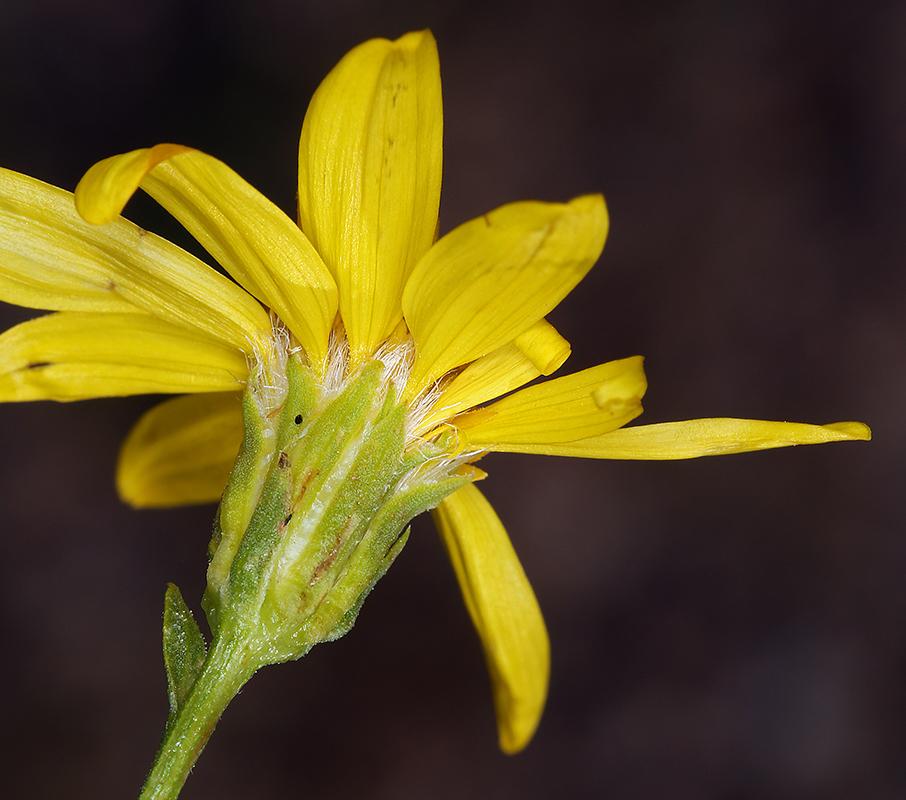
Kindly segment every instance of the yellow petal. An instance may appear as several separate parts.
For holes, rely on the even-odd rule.
[[[573,374],[531,386],[505,398],[478,412],[474,421],[462,417],[453,421],[462,431],[468,446],[504,451],[519,450],[521,446],[557,444],[599,435],[620,427],[641,413],[641,401],[647,386],[642,366],[642,358],[637,356],[608,363]]]
[[[299,162],[299,213],[301,226],[325,260],[339,283],[341,312],[355,364],[370,355],[401,319],[400,297],[406,277],[433,242],[436,230],[442,167],[442,109],[439,67],[435,41],[429,31],[408,34],[393,42],[379,38],[356,47],[335,67],[317,90],[306,113],[300,141]]]
[[[337,307],[337,286],[310,242],[290,218],[222,162],[199,151],[173,145],[160,145],[105,159],[92,167],[76,187],[76,205],[86,219],[99,224],[114,219],[139,185],[168,210],[243,287],[277,313],[317,364],[323,362]]]
[[[168,507],[213,502],[220,499],[242,441],[243,429],[240,396],[235,392],[181,396],[161,403],[144,414],[132,429],[121,448],[116,477],[117,488],[122,500],[137,508]]]
[[[542,374],[549,374],[559,368],[571,352],[569,344],[548,321],[542,319],[514,341],[471,363],[450,381],[438,397],[432,409],[419,426],[419,430],[427,430],[444,420],[461,412],[505,394],[524,385]]]
[[[189,147],[173,144],[160,144],[152,148],[143,148],[105,159],[93,165],[80,180],[75,192],[75,199],[79,213],[85,221],[93,225],[102,225],[112,221],[118,216],[150,170],[163,161],[181,153],[189,151]]]
[[[527,330],[515,338],[514,343],[519,350],[527,357],[541,374],[547,376],[558,370],[570,355],[571,349],[568,341],[560,335],[552,325],[542,318]]]
[[[604,435],[562,444],[507,447],[509,451],[606,459],[671,460],[735,453],[805,444],[818,444],[837,441],[856,440],[870,440],[871,433],[868,427],[858,422],[843,422],[824,425],[725,418],[710,418],[621,428]]]
[[[243,348],[260,333],[270,331],[268,316],[257,301],[233,283],[185,251],[121,218],[101,228],[85,223],[76,212],[72,194],[29,177],[0,169],[0,300],[30,307],[50,310],[144,312]]]
[[[408,282],[403,295],[403,311],[419,350],[410,383],[414,394],[451,369],[474,360],[513,340],[554,308],[586,274],[601,253],[607,232],[607,211],[601,196],[582,196],[565,205],[528,202],[509,204],[459,227],[438,241],[418,264]]]
[[[146,393],[210,392],[236,390],[247,377],[246,359],[241,351],[146,314],[75,312],[59,312],[22,323],[0,335],[0,401],[17,401],[47,399],[62,401]]]
[[[491,678],[501,749],[508,753],[518,752],[529,742],[539,722],[546,698],[550,664],[549,640],[537,601],[503,526],[493,509],[477,488],[470,484],[445,499],[432,513],[455,570],[469,613],[481,640]]]

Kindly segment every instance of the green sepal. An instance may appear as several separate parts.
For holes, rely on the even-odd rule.
[[[163,651],[168,683],[168,690],[171,714],[176,714],[187,699],[201,671],[206,655],[206,645],[200,630],[176,585],[170,582],[165,594],[163,622]]]
[[[375,574],[371,583],[360,595],[353,606],[346,612],[336,626],[327,633],[321,642],[330,642],[338,639],[345,635],[352,629],[366,598],[380,579],[384,576],[403,548],[408,540],[411,527],[407,527],[394,543],[382,563],[380,568]]]
[[[349,445],[358,438],[367,421],[379,380],[379,371],[373,364],[364,368],[360,377],[349,385],[339,396],[330,402],[305,430],[303,435],[288,454],[293,465],[304,473],[297,478],[299,484],[293,501],[297,511],[305,508],[309,501],[332,476],[335,468]]]
[[[400,533],[413,518],[424,511],[437,506],[442,499],[470,481],[470,477],[454,475],[432,484],[419,486],[400,492],[385,503],[374,517],[363,539],[349,558],[342,575],[303,627],[306,641],[316,642],[327,641],[340,637],[352,627],[361,603],[390,565],[404,545],[407,537]],[[350,609],[357,610],[350,616]]]
[[[294,441],[303,434],[311,420],[311,415],[315,405],[317,392],[315,384],[308,369],[296,355],[289,355],[286,374],[287,382],[287,393],[283,403],[277,414],[278,424],[277,431],[276,452],[288,450]]]
[[[325,482],[333,480],[337,465],[353,443],[359,440],[366,425],[379,378],[379,369],[369,365],[363,369],[362,375],[337,398],[308,426],[302,426],[304,433],[297,446],[280,451],[278,456],[270,461],[270,469],[263,493],[245,531],[230,568],[227,590],[232,614],[241,613],[245,607],[260,607],[260,597],[266,583],[265,573],[271,570],[274,551],[284,539],[293,535],[287,528],[293,517],[303,513]],[[286,426],[295,424],[291,407],[285,406],[279,416],[281,428],[277,439],[288,445],[290,439],[285,432]],[[318,538],[324,538],[324,523],[318,526]],[[301,481],[294,481],[294,474],[305,473]]]
[[[443,499],[471,481],[471,476],[459,475],[454,474],[430,484],[416,486],[400,492],[385,503],[373,520],[368,534],[362,543],[362,547],[368,547],[373,557],[374,553],[389,552],[399,531],[414,518],[425,511],[435,508]]]
[[[208,550],[207,586],[201,603],[213,632],[217,631],[220,624],[222,600],[221,593],[228,576],[232,562],[241,543],[243,534],[260,498],[273,452],[267,445],[274,440],[273,431],[264,426],[255,395],[247,389],[242,395],[242,408],[244,437],[215,518],[213,534]]]
[[[358,453],[326,503],[324,493],[311,492],[305,501],[294,509],[294,520],[303,521],[314,501],[326,506],[301,558],[294,559],[292,571],[281,573],[272,595],[276,615],[284,617],[301,608],[314,608],[332,588],[341,572],[345,570],[350,555],[356,551],[372,520],[386,500],[386,496],[396,479],[405,439],[404,424],[404,409],[396,405],[390,391],[364,438],[357,437]],[[322,472],[323,462],[313,466]]]
[[[253,392],[246,390],[242,397],[242,411],[244,435],[236,461],[232,469],[218,509],[214,535],[209,546],[209,560],[213,562],[215,558],[226,563],[227,569],[240,540],[237,534],[245,529],[260,496],[273,448],[268,446],[273,433],[269,426],[265,426],[258,408],[258,402]],[[212,570],[217,571],[217,564],[211,563]],[[223,543],[224,534],[228,541]]]
[[[245,436],[218,510],[209,551],[208,583],[202,603],[213,631],[219,628],[227,580],[237,554],[254,515],[259,525],[264,495],[271,491],[268,498],[270,510],[274,512],[274,501],[281,505],[279,494],[283,487],[275,487],[274,483],[289,479],[285,451],[307,426],[315,400],[315,386],[307,369],[296,356],[290,355],[286,369],[287,393],[279,412],[269,414],[260,407],[260,400],[255,391],[248,389],[243,394],[242,407]]]

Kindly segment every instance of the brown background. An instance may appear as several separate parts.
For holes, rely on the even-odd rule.
[[[903,300],[906,6],[897,3],[631,2],[472,3],[328,2],[148,2],[17,0],[0,4],[0,164],[72,189],[83,171],[101,157],[162,141],[189,143],[218,156],[293,214],[296,138],[311,91],[346,50],[365,38],[430,26],[439,40],[447,115],[442,230],[508,201],[605,192],[613,227],[602,261],[551,319],[574,344],[569,369],[644,353],[650,384],[643,421],[728,415],[824,422],[855,418],[873,425],[875,441],[674,463],[627,463],[493,456],[484,488],[506,522],[546,614],[553,646],[553,675],[547,712],[531,748],[517,758],[499,755],[483,658],[429,519],[417,521],[412,540],[349,636],[293,664],[266,669],[238,696],[187,785],[183,798],[733,798],[892,798],[906,795],[906,588],[906,536],[902,498],[906,356]],[[0,794],[31,799],[134,797],[162,730],[167,707],[158,631],[164,587],[173,580],[197,609],[213,508],[134,513],[117,502],[111,478],[119,441],[153,397],[67,405],[33,404],[0,408],[0,671],[5,744],[0,750]],[[149,202],[134,201],[126,215],[182,243],[185,235]],[[31,314],[0,307],[0,329]]]

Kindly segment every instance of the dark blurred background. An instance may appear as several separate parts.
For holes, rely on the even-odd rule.
[[[429,518],[418,519],[406,551],[370,598],[352,634],[295,663],[264,669],[235,700],[185,788],[184,800],[254,798],[892,798],[906,797],[906,535],[901,486],[906,442],[906,337],[904,283],[906,4],[854,2],[423,2],[353,1],[7,0],[0,5],[0,164],[70,189],[96,159],[162,141],[188,143],[220,157],[294,216],[297,137],[310,94],[335,62],[360,40],[430,26],[439,41],[445,97],[445,167],[442,231],[513,199],[563,200],[593,190],[607,196],[613,226],[601,263],[550,318],[574,346],[568,369],[644,353],[650,385],[643,422],[729,415],[817,422],[858,419],[872,425],[875,441],[670,463],[587,462],[524,456],[489,456],[483,488],[507,525],[546,615],[554,653],[549,705],[536,738],[519,757],[499,754],[483,657]],[[0,793],[6,797],[81,799],[134,797],[157,745],[168,709],[159,633],[164,588],[172,580],[198,610],[213,507],[137,513],[119,503],[111,483],[118,445],[138,415],[158,398],[139,397],[63,405],[27,404],[0,408],[0,672],[5,743],[0,750]],[[135,200],[126,216],[185,245],[187,237],[150,202]],[[33,315],[31,311],[2,306],[0,329]]]

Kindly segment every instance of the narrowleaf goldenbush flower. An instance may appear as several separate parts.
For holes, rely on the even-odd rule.
[[[866,426],[854,422],[819,425],[713,418],[624,428],[640,413],[647,382],[637,355],[523,388],[562,366],[571,348],[544,317],[577,285],[601,254],[609,223],[603,198],[593,194],[562,203],[521,202],[503,206],[436,239],[442,156],[442,109],[438,57],[430,32],[364,43],[348,54],[317,89],[305,117],[299,149],[298,225],[219,160],[187,147],[165,144],[108,158],[89,169],[73,195],[20,174],[0,171],[0,300],[51,312],[0,335],[0,400],[65,400],[149,393],[180,395],[148,411],[124,442],[117,472],[119,494],[136,508],[219,501],[203,605],[215,636],[209,649],[175,586],[166,592],[164,638],[171,711],[164,742],[142,796],[174,797],[228,700],[260,666],[297,657],[350,629],[363,599],[406,543],[410,519],[431,508],[486,654],[503,750],[515,753],[527,744],[540,720],[548,681],[550,646],[538,605],[501,522],[473,483],[485,475],[474,463],[491,451],[622,459],[676,459],[802,444],[870,438]],[[233,280],[118,215],[139,186],[175,216]]]

